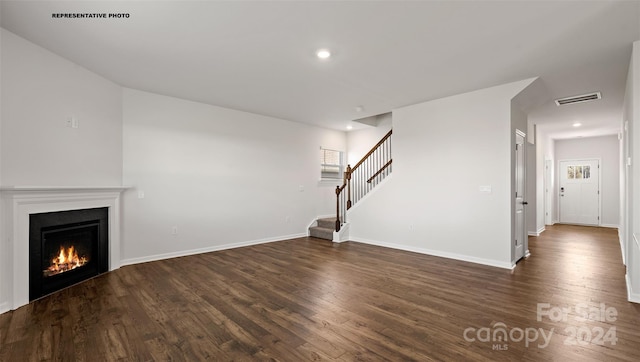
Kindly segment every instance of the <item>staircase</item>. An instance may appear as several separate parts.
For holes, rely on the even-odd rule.
[[[347,223],[347,211],[390,174],[392,170],[391,143],[392,129],[353,167],[348,165],[344,173],[344,178],[342,186],[336,186],[336,218],[325,218],[317,220],[317,226],[313,226],[309,228],[309,235],[313,237],[336,241],[348,240],[348,228],[342,229]],[[335,240],[333,236],[334,231],[339,233]]]
[[[317,220],[317,226],[311,226],[309,229],[309,236],[329,240],[333,240],[333,233],[335,229],[336,218],[325,218]]]

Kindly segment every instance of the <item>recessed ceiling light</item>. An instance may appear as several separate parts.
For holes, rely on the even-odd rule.
[[[362,112],[364,111],[364,107],[360,105],[361,106],[356,106],[355,109],[356,112]]]
[[[326,49],[321,49],[316,52],[317,57],[321,59],[328,59],[331,55],[330,51]]]
[[[347,130],[352,130],[353,128],[353,126],[349,125],[347,126],[346,127]]]
[[[580,127],[582,124],[579,122],[575,122],[574,124],[573,122],[573,127]]]

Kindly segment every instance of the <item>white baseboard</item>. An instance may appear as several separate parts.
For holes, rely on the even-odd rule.
[[[619,241],[621,253],[623,264],[624,265],[626,266],[627,265],[626,261],[625,246],[624,248],[625,243],[619,230],[618,234],[619,236]]]
[[[632,287],[631,278],[630,280],[629,274],[626,274],[625,276],[627,287],[628,297],[628,301],[636,303],[640,303],[640,293],[635,293]],[[632,240],[635,244],[637,251],[640,251],[640,242],[637,234],[633,233],[632,236]]]
[[[352,236],[350,240],[357,242],[384,247],[401,250],[434,256],[479,264],[495,267],[506,269],[512,269],[516,266],[510,262],[503,262],[495,260],[479,258],[459,254],[420,248],[404,245],[390,243],[367,239],[360,238]]]
[[[537,237],[541,235],[546,229],[544,226],[534,232],[528,232],[529,237],[530,236],[534,236]]]
[[[640,294],[636,293],[633,292],[631,284],[631,279],[630,281],[629,277],[627,273],[625,276],[627,287],[628,297],[628,301],[631,302],[636,303],[640,303]]]
[[[205,253],[236,248],[261,244],[285,240],[303,237],[307,237],[307,233],[300,233],[298,234],[294,234],[262,239],[229,244],[219,245],[203,248],[180,251],[169,253],[152,255],[143,257],[126,259],[121,260],[121,266],[131,265],[136,264],[167,259],[185,256],[201,254]]]
[[[611,228],[619,229],[619,225],[609,224],[601,224],[600,227]]]

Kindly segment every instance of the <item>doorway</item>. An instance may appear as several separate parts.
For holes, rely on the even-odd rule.
[[[598,226],[600,223],[600,193],[599,189],[600,179],[600,161],[597,159],[580,159],[576,160],[563,160],[559,162],[559,219],[560,223]]]

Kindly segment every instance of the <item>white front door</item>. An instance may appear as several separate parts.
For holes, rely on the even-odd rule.
[[[525,190],[525,165],[524,144],[525,140],[524,135],[518,132],[516,135],[515,164],[515,243],[514,257],[516,262],[523,257],[525,250],[524,245],[527,235],[525,231],[525,214],[524,205],[526,205],[524,200]]]
[[[592,225],[599,225],[599,203],[599,161],[594,159],[589,159],[585,160],[567,160],[559,162],[559,198],[560,216],[559,221],[562,223]]]

